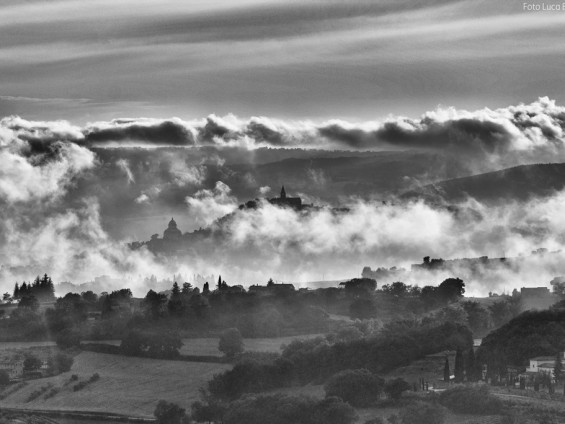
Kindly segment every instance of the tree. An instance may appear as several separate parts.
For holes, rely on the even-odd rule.
[[[59,348],[66,349],[76,347],[80,347],[80,339],[81,337],[79,332],[75,330],[71,329],[65,329],[59,333],[56,338],[56,343]]]
[[[466,414],[499,414],[503,407],[502,401],[497,397],[493,395],[489,392],[488,386],[484,385],[479,386],[473,385],[458,385],[440,393],[439,402],[444,406],[457,413]]]
[[[183,295],[189,295],[191,292],[193,288],[192,284],[186,282],[184,283],[183,284],[182,289],[181,291]]]
[[[164,311],[164,306],[167,302],[167,296],[161,293],[157,293],[151,289],[146,295],[144,302],[148,310],[149,314],[152,319],[157,319],[163,315]]]
[[[461,348],[457,348],[456,352],[454,370],[455,383],[459,383],[463,382],[464,378],[464,363],[463,354]]]
[[[432,403],[416,402],[401,410],[400,412],[400,416],[402,424],[442,424],[445,419],[445,414],[444,409],[440,406]]]
[[[191,406],[191,416],[195,421],[199,423],[203,422],[208,423],[219,421],[221,421],[221,418],[225,412],[225,407],[218,403],[211,403],[205,404],[199,401],[195,401]]]
[[[185,409],[181,408],[176,404],[167,402],[161,399],[157,404],[154,411],[154,415],[156,419],[156,424],[183,424],[189,422],[188,418],[185,413]]]
[[[441,283],[437,288],[437,293],[440,298],[443,302],[448,303],[453,302],[458,300],[462,297],[465,292],[465,284],[462,279],[456,278],[448,278]]]
[[[168,332],[162,332],[146,335],[148,348],[147,353],[150,357],[159,358],[168,358],[166,359],[174,358],[179,356],[179,351],[183,344],[178,334],[169,330]]]
[[[8,372],[7,372],[4,370],[0,370],[0,386],[5,386],[9,384],[10,382],[10,378]]]
[[[25,371],[34,371],[40,368],[42,364],[42,360],[35,356],[36,355],[29,354],[24,360],[23,366]]]
[[[70,371],[71,368],[74,362],[74,360],[72,356],[61,353],[57,353],[50,361],[50,367],[53,373],[53,374],[57,374],[65,372]]]
[[[173,315],[181,315],[184,311],[183,303],[182,301],[181,292],[177,282],[174,282],[172,289],[171,295],[167,305],[169,312]]]
[[[242,353],[244,349],[243,339],[240,332],[237,328],[230,328],[223,331],[220,336],[218,350],[223,353],[229,358],[233,358],[237,354]]]
[[[305,397],[290,396],[279,394],[247,396],[234,402],[230,403],[222,421],[225,424],[352,424],[357,418],[354,409],[339,398],[333,397],[321,400]]]
[[[407,295],[409,291],[409,286],[402,282],[393,282],[395,283],[383,285],[382,287],[382,291],[392,296],[399,297],[403,297]]]
[[[324,387],[326,393],[326,397],[330,397],[335,396],[340,398],[352,405],[363,407],[368,406],[377,401],[383,391],[384,383],[383,379],[373,374],[366,369],[358,369],[356,370],[347,370],[339,372],[330,378]]]
[[[397,378],[392,380],[387,381],[384,386],[384,391],[390,399],[397,400],[401,397],[404,391],[410,390],[410,384],[401,378]]]
[[[348,281],[341,283],[345,288],[346,293],[350,296],[357,297],[365,297],[371,294],[375,291],[377,287],[377,283],[374,279],[368,278],[355,278]]]
[[[485,334],[491,326],[491,313],[480,304],[476,302],[467,301],[462,303],[462,305],[467,314],[468,318],[468,324],[471,330],[476,334]]]
[[[39,303],[35,296],[31,295],[26,295],[22,297],[18,305],[18,308],[24,308],[28,309],[32,311],[37,311],[39,308]]]
[[[554,375],[556,382],[559,382],[562,377],[563,372],[562,359],[562,353],[558,352],[555,359],[554,371]]]
[[[81,297],[84,303],[90,307],[95,307],[98,302],[99,298],[98,295],[93,292],[93,291],[89,290],[81,293]]]
[[[138,331],[132,330],[126,334],[126,335],[122,340],[120,345],[120,349],[121,353],[127,356],[140,356],[145,353],[148,347],[147,342],[144,336]]]
[[[448,356],[446,354],[445,361],[443,376],[443,381],[449,383],[450,381],[450,369]]]
[[[4,292],[2,299],[4,303],[11,304],[13,301],[13,299],[10,293],[6,292],[5,294]]]
[[[376,313],[376,306],[374,302],[371,298],[359,298],[354,300],[351,304],[349,308],[350,317],[358,319],[367,319],[375,317]]]
[[[478,381],[481,378],[479,366],[481,365],[477,363],[474,352],[474,348],[470,348],[468,352],[466,360],[464,364],[465,366],[465,370],[467,381],[474,382]]]

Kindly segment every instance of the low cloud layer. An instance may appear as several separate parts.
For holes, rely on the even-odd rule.
[[[224,147],[228,146],[250,149],[263,147],[280,148],[306,148],[350,150],[417,149],[435,150],[454,155],[464,155],[477,162],[485,162],[485,166],[513,165],[528,162],[543,162],[564,158],[565,152],[563,133],[565,126],[565,108],[545,97],[530,104],[522,104],[493,110],[487,109],[468,111],[451,108],[442,108],[426,113],[418,119],[392,117],[386,120],[354,124],[342,121],[330,121],[319,123],[307,121],[285,121],[264,117],[255,117],[245,120],[230,115],[223,117],[211,115],[202,120],[185,121],[179,118],[163,119],[120,119],[104,122],[96,122],[80,127],[64,121],[44,122],[26,121],[17,117],[4,118],[0,123],[3,132],[11,132],[12,136],[26,141],[37,150],[50,141],[66,141],[83,146],[180,146],[184,147],[203,146]]]
[[[471,112],[440,108],[417,119],[391,118],[385,122],[349,123],[338,121],[322,123],[281,121],[268,118],[207,117],[203,120],[120,119],[78,126],[66,121],[29,121],[15,116],[0,120],[0,273],[3,289],[9,289],[16,279],[31,279],[36,273],[51,272],[56,280],[87,281],[103,274],[124,277],[135,290],[137,278],[152,274],[167,276],[177,267],[184,275],[220,273],[231,283],[254,283],[274,279],[298,282],[355,277],[364,266],[406,266],[427,255],[435,257],[517,256],[542,247],[559,252],[564,246],[565,193],[556,193],[543,199],[488,206],[469,199],[451,208],[434,207],[419,201],[383,202],[373,190],[372,180],[400,180],[439,178],[440,164],[457,158],[461,173],[527,163],[564,161],[565,108],[544,97],[532,104]],[[128,251],[125,241],[144,240],[163,229],[173,214],[183,232],[212,225],[212,239],[195,239],[188,256],[177,263],[162,264],[147,251]],[[552,278],[565,273],[555,255],[524,262],[517,270],[503,270],[488,281],[469,282],[471,291],[477,293],[525,285],[547,285]],[[334,212],[329,206],[306,213],[277,208],[263,201],[257,209],[237,210],[239,204],[256,197],[272,196],[294,174],[296,186],[288,192],[319,200],[330,194],[334,205],[348,206],[349,212]],[[341,177],[364,165],[358,179],[345,180]],[[393,149],[372,163],[374,153],[359,151]],[[443,159],[435,162],[423,153],[397,153],[403,150],[429,152]],[[366,196],[358,196],[354,189],[367,186]],[[219,227],[215,220],[233,212]],[[345,174],[332,174],[334,168],[344,167]],[[440,281],[415,281],[425,285]],[[423,172],[408,174],[419,166]]]

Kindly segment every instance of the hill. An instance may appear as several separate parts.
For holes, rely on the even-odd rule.
[[[427,152],[405,151],[384,151],[371,153],[365,152],[364,156],[355,156],[343,153],[339,155],[335,153],[329,157],[286,158],[282,160],[257,165],[253,164],[232,165],[231,168],[239,174],[252,176],[254,180],[277,189],[283,184],[290,189],[291,194],[304,193],[327,202],[334,203],[342,196],[381,196],[408,189],[416,180],[428,182],[462,175],[461,167],[446,160],[444,156]]]
[[[447,180],[423,186],[420,188],[406,192],[401,196],[406,199],[423,198],[429,201],[445,201],[449,203],[461,201],[469,197],[484,202],[491,203],[504,202],[516,200],[521,201],[537,197],[548,196],[565,188],[565,164],[561,163],[524,165],[498,171]]]
[[[493,376],[498,372],[505,373],[507,365],[518,366],[526,366],[530,358],[541,356],[550,356],[554,357],[565,348],[565,309],[553,309],[552,310],[534,311],[525,312],[489,334],[483,339],[477,354],[488,366],[489,371]]]

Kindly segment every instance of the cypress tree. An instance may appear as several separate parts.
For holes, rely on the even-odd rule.
[[[560,381],[561,377],[562,379],[563,370],[561,358],[561,354],[559,351],[556,356],[554,370],[554,376],[556,381]]]
[[[20,293],[20,289],[18,284],[16,281],[13,293],[13,298],[15,299],[19,299]]]
[[[445,382],[449,383],[450,379],[450,369],[449,362],[447,354],[445,358],[444,373],[444,382]]]
[[[180,289],[178,283],[175,281],[172,287],[172,291],[171,296],[172,299],[176,299],[176,298],[180,297]]]
[[[472,382],[474,382],[478,380],[478,375],[476,367],[476,361],[474,351],[472,347],[467,354],[467,359],[465,363],[465,368],[467,381]]]
[[[462,351],[459,347],[456,352],[454,370],[455,382],[459,382],[457,383],[463,382],[464,378],[464,360]]]

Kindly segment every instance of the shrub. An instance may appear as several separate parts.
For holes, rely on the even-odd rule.
[[[87,386],[88,382],[84,381],[83,382],[79,382],[79,383],[73,386],[73,391],[75,391],[76,392],[81,390]]]
[[[208,382],[208,390],[211,395],[218,399],[229,400],[233,400],[245,393],[254,393],[264,391],[272,388],[285,386],[294,379],[294,370],[292,362],[283,358],[279,358],[271,364],[262,364],[255,361],[249,361],[236,364],[232,369],[216,375]]]
[[[60,374],[58,373],[68,372],[71,368],[74,362],[74,360],[72,356],[62,353],[57,353],[54,357],[50,365],[54,374]]]
[[[26,402],[30,402],[36,399],[53,387],[53,383],[50,383],[45,386],[41,387],[41,388],[34,391],[29,395],[26,401]]]
[[[0,370],[0,386],[4,386],[9,384],[10,380],[9,374],[4,370]]]
[[[402,424],[442,424],[445,418],[445,414],[444,410],[441,406],[431,403],[417,402],[403,409],[400,413],[400,417]]]
[[[296,397],[277,394],[275,395],[247,396],[230,404],[224,416],[223,423],[228,424],[346,424],[352,424],[356,418],[353,408],[338,398],[332,397],[319,401],[306,397]]]
[[[500,413],[503,407],[500,399],[490,394],[487,386],[458,386],[445,391],[440,394],[439,400],[441,404],[458,413],[479,414],[496,414]]]
[[[387,381],[384,386],[384,391],[390,399],[397,400],[401,397],[404,391],[410,390],[410,385],[404,380],[400,378]]]
[[[9,389],[7,389],[0,394],[0,400],[4,400],[12,394],[20,390],[28,385],[28,383],[26,382],[22,382],[12,387]]]
[[[23,366],[25,371],[34,371],[40,368],[42,364],[42,361],[37,356],[30,354],[29,353],[24,360]]]
[[[88,383],[92,383],[97,381],[101,378],[100,377],[98,373],[94,373],[90,378],[88,381],[90,382]]]
[[[354,406],[368,406],[377,401],[382,392],[384,384],[384,380],[365,369],[360,369],[356,370],[346,370],[338,373],[331,377],[325,386],[326,397],[335,396],[340,398]]]
[[[53,388],[45,394],[43,398],[45,399],[45,400],[55,396],[56,395],[60,392],[60,389],[58,388]]]
[[[191,416],[197,423],[203,422],[207,423],[219,421],[220,422],[225,412],[225,407],[220,403],[215,403],[203,404],[202,402],[196,401],[191,406]]]
[[[156,424],[181,424],[188,423],[189,420],[185,413],[185,409],[181,408],[176,404],[167,402],[161,399],[157,404],[157,405],[154,411],[154,415],[156,419]]]
[[[221,333],[218,347],[219,351],[225,354],[229,358],[233,358],[237,354],[243,353],[243,339],[240,332],[237,328],[229,328]]]
[[[56,338],[56,345],[62,349],[67,349],[76,347],[80,347],[80,334],[78,331],[71,329],[65,329],[58,334]]]

